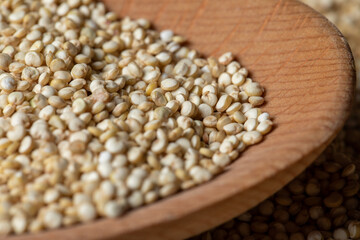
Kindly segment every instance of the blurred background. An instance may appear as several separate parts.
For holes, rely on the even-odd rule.
[[[298,177],[274,195],[249,211],[217,227],[192,238],[192,240],[296,240],[337,240],[360,239],[360,154],[360,78],[357,74],[357,89],[352,113],[344,128],[334,141],[315,162]],[[359,74],[360,60],[360,0],[301,0],[324,15],[339,28],[350,44],[355,60],[357,70]]]

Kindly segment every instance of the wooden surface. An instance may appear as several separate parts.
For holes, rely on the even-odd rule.
[[[297,175],[314,160],[339,131],[348,115],[353,92],[355,75],[352,55],[346,42],[337,29],[320,15],[301,3],[291,0],[181,0],[106,0],[107,6],[121,16],[129,15],[134,18],[144,17],[154,22],[157,29],[171,29],[187,37],[193,47],[207,55],[219,55],[226,51],[233,51],[239,58],[241,63],[251,71],[252,77],[266,88],[266,104],[264,108],[273,117],[277,126],[272,133],[267,136],[264,142],[249,149],[221,175],[211,182],[140,209],[133,211],[118,219],[110,220],[100,220],[96,222],[41,234],[14,237],[10,239],[65,240],[93,239],[182,239],[199,233],[234,217],[252,207],[278,190]]]

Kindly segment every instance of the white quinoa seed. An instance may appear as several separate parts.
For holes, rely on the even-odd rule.
[[[82,202],[84,203],[80,203],[76,208],[77,208],[77,213],[79,217],[82,222],[87,222],[92,220],[96,218],[96,210],[92,204],[88,202]]]
[[[62,220],[63,216],[58,212],[54,210],[47,210],[45,214],[44,215],[43,223],[47,228],[51,229],[55,229],[60,227],[62,223]]]

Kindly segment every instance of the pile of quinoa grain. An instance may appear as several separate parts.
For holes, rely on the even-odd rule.
[[[158,32],[151,29],[149,21],[144,19],[132,20],[128,17],[119,20],[115,13],[107,12],[103,3],[91,0],[1,0],[0,5],[0,235],[36,232],[90,221],[99,217],[117,217],[129,209],[141,206],[210,180],[234,160],[249,146],[260,142],[273,126],[269,114],[261,111],[259,107],[264,101],[262,87],[248,76],[248,71],[238,63],[229,51],[218,58],[201,58],[197,52],[182,45],[185,39],[169,30]]]
[[[357,92],[353,111],[343,130],[336,139],[314,163],[299,176],[277,193],[254,208],[243,214],[218,227],[192,238],[194,240],[308,240],[353,240],[360,239],[360,171],[360,99],[359,76],[358,78]],[[351,45],[358,68],[360,64],[360,37],[360,1],[356,0],[302,0],[326,16],[339,27]]]

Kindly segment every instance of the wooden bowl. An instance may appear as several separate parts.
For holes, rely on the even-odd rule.
[[[254,80],[261,83],[266,89],[266,104],[263,108],[272,115],[277,126],[262,143],[249,149],[222,174],[208,183],[131,212],[117,219],[102,219],[95,222],[33,235],[17,236],[10,239],[64,240],[93,239],[181,239],[192,236],[226,221],[242,213],[274,193],[305,169],[323,150],[340,130],[349,113],[351,100],[353,95],[355,74],[352,54],[346,41],[336,27],[319,14],[305,5],[293,0],[181,0],[106,0],[107,7],[121,16],[129,15],[134,18],[146,18],[152,21],[157,29],[170,29],[188,38],[191,46],[208,56],[213,55],[217,56],[227,51],[234,51],[242,64],[249,69]]]

